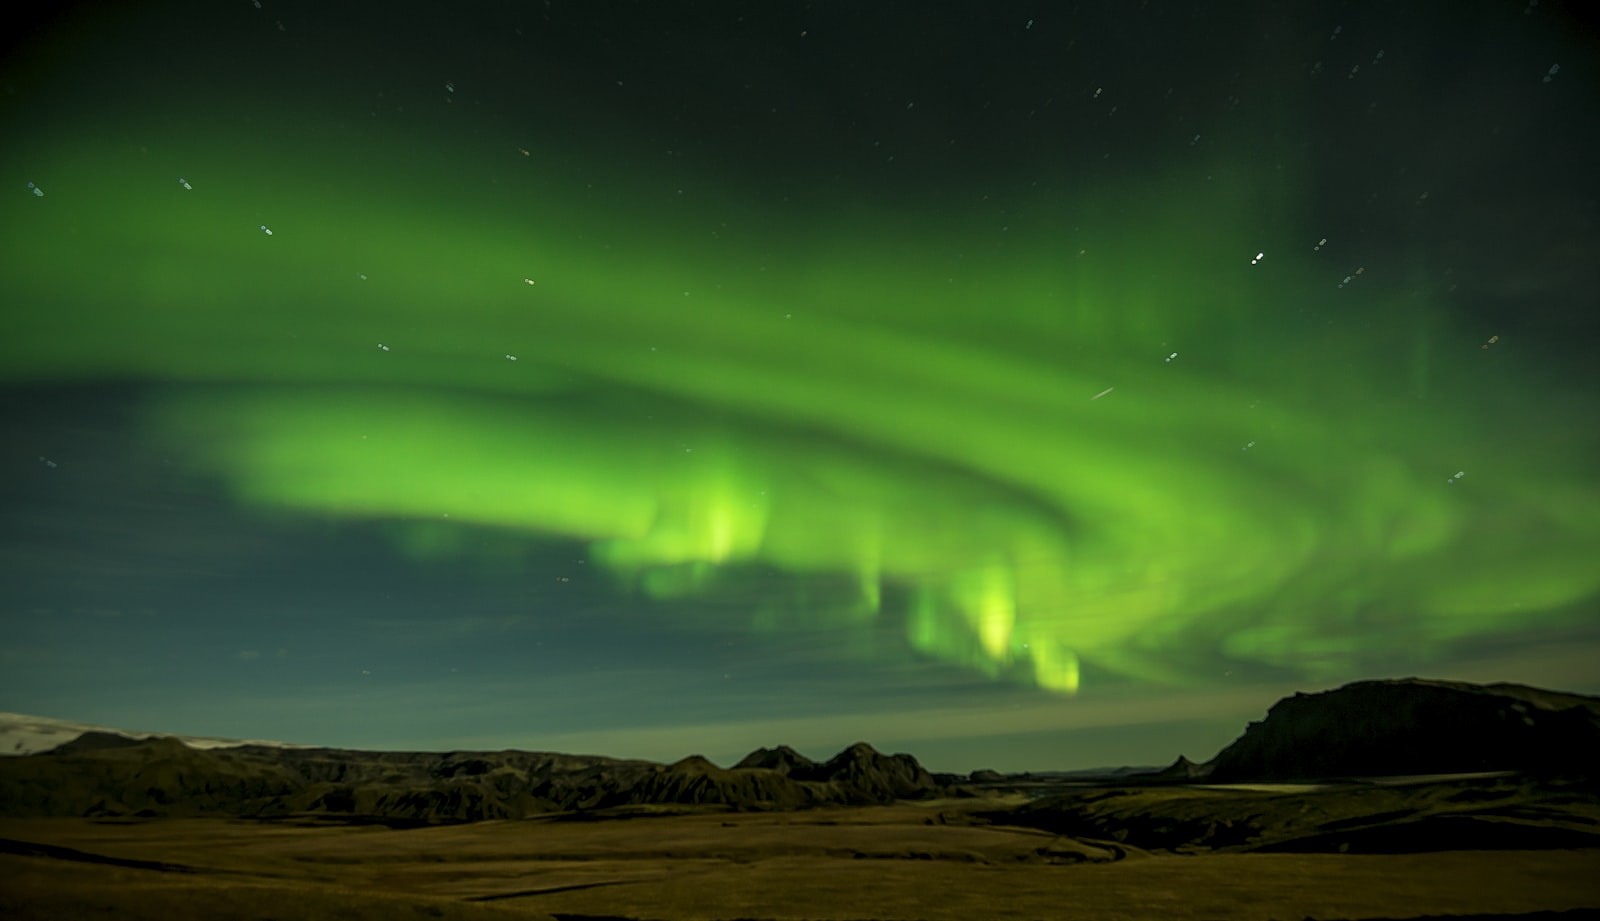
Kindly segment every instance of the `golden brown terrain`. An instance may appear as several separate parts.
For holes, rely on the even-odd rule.
[[[274,822],[220,818],[117,819],[0,818],[0,915],[9,918],[253,919],[555,918],[574,919],[970,919],[974,918],[1149,919],[1342,919],[1526,913],[1600,907],[1600,848],[1438,851],[1394,854],[1203,852],[1148,852],[1112,841],[1068,837],[1003,822],[1012,801],[962,799],[890,806],[781,812],[632,809],[606,816],[559,816],[399,829],[378,825],[329,824],[325,816]]]

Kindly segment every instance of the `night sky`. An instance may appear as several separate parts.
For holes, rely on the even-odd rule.
[[[944,771],[1062,769],[1210,757],[1279,696],[1362,678],[1417,675],[1600,692],[1600,204],[1600,46],[1571,3],[1231,3],[573,2],[435,4],[233,1],[86,5],[12,31],[0,79],[0,710],[146,730],[384,749],[518,748],[726,762],[779,743],[822,758],[859,739]]]

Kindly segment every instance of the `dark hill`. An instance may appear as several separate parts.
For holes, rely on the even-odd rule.
[[[1218,782],[1265,781],[1511,770],[1550,775],[1591,775],[1600,759],[1600,698],[1550,691],[1514,684],[1478,685],[1446,681],[1411,678],[1356,682],[1331,691],[1287,697],[1272,705],[1265,721],[1250,723],[1244,734],[1205,766],[1208,779]]]

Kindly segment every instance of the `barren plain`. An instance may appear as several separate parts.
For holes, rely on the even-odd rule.
[[[730,919],[1027,919],[1343,919],[1516,916],[1586,918],[1600,902],[1600,848],[1448,850],[1398,854],[1266,853],[1233,849],[1151,852],[1117,841],[1086,839],[993,820],[1020,804],[1006,799],[964,799],[873,807],[758,813],[678,808],[406,828],[334,822],[318,816],[268,822],[227,818],[0,818],[0,916],[23,919],[108,917],[168,921],[175,918],[283,919],[530,918],[572,921]]]

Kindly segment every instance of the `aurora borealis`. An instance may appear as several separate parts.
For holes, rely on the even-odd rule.
[[[689,728],[730,725],[728,751],[798,740],[763,736],[761,718],[903,739],[1001,736],[973,715],[990,706],[1095,726],[1132,699],[1198,718],[1175,702],[1251,684],[1302,689],[1398,671],[1562,684],[1574,675],[1495,669],[1550,649],[1593,649],[1600,620],[1600,481],[1593,357],[1574,343],[1594,331],[1595,182],[1575,151],[1593,142],[1594,77],[1556,12],[1484,10],[1446,27],[1355,13],[1329,23],[1239,15],[1188,22],[1211,42],[1193,48],[1156,16],[945,13],[905,25],[918,48],[898,47],[888,13],[654,13],[612,30],[598,12],[552,2],[424,23],[396,5],[349,11],[160,8],[63,18],[6,69],[0,340],[10,474],[1,617],[14,626],[0,709],[152,725],[178,696],[223,702],[150,728],[388,747],[661,741],[622,753],[671,758],[699,747]],[[252,701],[293,687],[303,721],[252,716]],[[718,676],[591,688],[621,662],[623,672]],[[1473,115],[1436,68],[1469,57]],[[179,651],[152,673],[119,660],[129,644]],[[575,697],[542,728],[515,702]],[[1042,768],[1034,743],[1015,739],[998,761]],[[383,572],[411,587],[361,596]]]

